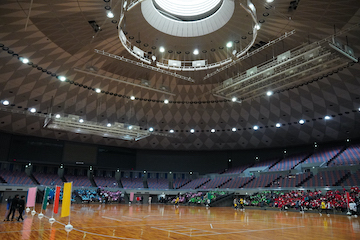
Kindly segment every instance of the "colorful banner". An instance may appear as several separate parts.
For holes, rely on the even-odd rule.
[[[70,215],[71,197],[72,182],[67,182],[69,183],[64,183],[63,196],[62,202],[61,217],[65,217]]]
[[[60,186],[56,186],[55,196],[54,201],[54,207],[53,211],[56,215],[58,212],[59,205],[60,193],[61,188]]]
[[[43,210],[46,210],[47,206],[48,198],[50,192],[50,188],[46,187],[44,193],[44,195],[42,207]]]
[[[349,209],[350,197],[350,196],[349,192],[346,192],[347,206],[348,210]]]
[[[132,202],[134,199],[134,192],[131,192],[130,195],[130,201]]]
[[[26,207],[35,207],[36,195],[37,191],[37,187],[32,187],[34,188],[29,188],[28,191],[27,198]]]

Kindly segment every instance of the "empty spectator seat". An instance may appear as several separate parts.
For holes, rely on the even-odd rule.
[[[356,144],[349,147],[344,151],[335,159],[330,163],[330,166],[335,166],[340,165],[338,166],[345,165],[360,165],[360,144]]]

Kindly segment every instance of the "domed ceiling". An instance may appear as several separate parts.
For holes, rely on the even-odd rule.
[[[0,5],[0,101],[0,131],[70,141],[145,149],[176,150],[220,150],[281,147],[354,138],[360,136],[360,65],[348,58],[347,63],[324,74],[310,76],[304,81],[271,89],[271,84],[266,88],[274,93],[270,96],[258,93],[267,87],[261,86],[255,94],[238,91],[237,95],[223,95],[216,90],[228,79],[233,79],[256,66],[262,66],[282,54],[312,43],[318,42],[335,34],[337,40],[352,48],[356,60],[360,55],[360,0],[253,0],[254,12],[249,11],[249,2],[238,0],[213,1],[214,8],[204,10],[201,14],[209,13],[196,18],[182,19],[181,12],[173,15],[158,9],[166,20],[156,20],[151,25],[143,14],[147,3],[150,8],[157,1],[73,0],[46,0],[22,1],[1,0]],[[75,115],[84,120],[103,126],[116,123],[136,126],[150,135],[137,141],[118,139],[115,135],[105,136],[47,128],[45,116],[62,116]],[[224,25],[217,29],[209,19],[218,14]],[[186,32],[191,30],[192,37],[186,37],[185,30],[177,30],[177,22],[185,22]],[[225,3],[234,6],[233,11],[217,13]],[[193,61],[199,61],[203,69],[192,65]],[[186,69],[176,69],[177,64],[190,67]],[[66,81],[60,81],[60,76],[66,76]],[[23,58],[29,59],[29,63],[22,63]],[[30,112],[30,108],[36,108],[35,114]],[[108,17],[109,12],[113,13],[113,18]]]

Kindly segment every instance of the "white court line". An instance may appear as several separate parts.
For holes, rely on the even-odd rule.
[[[122,222],[122,220],[109,217],[103,216],[102,217],[102,218],[108,219],[116,221],[118,221]]]
[[[73,230],[87,234],[98,236],[104,237],[117,239],[132,240],[140,240],[142,239],[129,238],[123,237],[119,237],[106,235],[90,232],[82,230],[75,228],[73,228]],[[67,225],[63,223],[58,221],[54,221],[64,226],[65,226]],[[49,218],[50,217],[44,216],[45,218]],[[65,229],[64,230],[65,232]]]
[[[304,226],[299,226],[297,227],[276,228],[267,229],[251,230],[241,230],[237,231],[220,233],[221,232],[213,232],[205,230],[201,230],[199,231],[205,232],[209,232],[209,234],[197,234],[197,232],[194,234],[191,233],[186,235],[186,234],[180,232],[174,229],[175,230],[164,229],[160,228],[152,227],[151,228],[163,231],[165,231],[179,234],[194,237],[201,237],[215,235],[223,235],[239,233],[253,232],[268,231],[280,230],[289,229],[300,228],[304,228]],[[200,230],[198,229],[190,229],[193,230]]]

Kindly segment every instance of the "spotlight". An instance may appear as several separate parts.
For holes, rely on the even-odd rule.
[[[96,93],[100,93],[101,91],[101,89],[97,88],[95,90]]]
[[[165,53],[165,48],[161,46],[159,49],[159,51],[163,53],[164,51]]]
[[[301,125],[305,123],[305,120],[301,119],[300,121],[299,119],[299,122]]]
[[[231,41],[227,43],[226,46],[227,48],[231,48],[233,45],[233,43]]]
[[[232,53],[235,57],[235,54],[236,56],[237,50],[233,50]]]
[[[193,133],[196,131],[193,129],[191,129],[190,132]]]
[[[61,81],[65,81],[66,79],[66,77],[64,76],[58,76],[58,79]]]
[[[346,142],[350,142],[350,139],[346,139]]]
[[[236,132],[237,129],[234,127],[233,129],[232,127],[232,132]]]
[[[82,123],[85,121],[83,119],[79,119],[79,122]]]
[[[326,120],[330,120],[332,118],[329,116],[325,116],[324,119]]]
[[[1,103],[4,103],[2,104],[6,106],[10,104],[8,100],[5,100]]]
[[[266,0],[267,3],[271,3],[275,0]]]
[[[193,52],[194,55],[198,55],[199,54],[199,50],[197,49],[196,48]]]
[[[237,100],[236,96],[235,98],[234,96],[232,99],[232,102],[236,102]]]
[[[168,104],[169,102],[169,100],[165,99],[164,102],[164,104]]]
[[[281,125],[280,123],[276,123],[275,127],[276,126],[278,129],[279,127],[280,129]]]
[[[260,25],[258,24],[256,24],[255,27],[257,30],[260,30]]]
[[[169,132],[171,133],[174,133],[174,130],[172,129],[171,128]]]
[[[110,10],[107,14],[108,19],[109,18],[113,18],[114,16],[114,15]]]
[[[60,114],[56,114],[55,118],[59,119],[61,116]]]
[[[110,122],[109,124],[108,122],[107,127],[111,127],[112,126]]]
[[[131,100],[135,100],[135,97],[133,96],[130,97]]]
[[[156,56],[153,55],[152,58],[153,61],[156,61]]]
[[[24,63],[25,64],[29,63],[29,59],[25,58],[20,58],[20,61]]]
[[[215,133],[216,130],[215,129],[211,129],[211,132],[214,133]]]
[[[253,128],[255,131],[259,129],[259,127],[255,125],[254,127],[253,125]]]
[[[31,113],[35,113],[36,111],[36,109],[35,108],[31,108],[30,111]]]
[[[269,91],[265,94],[268,96],[274,95],[273,94],[273,92],[271,91]]]
[[[358,109],[360,112],[360,107]]]
[[[154,130],[153,126],[152,128],[151,126],[149,129],[150,132],[153,132]]]
[[[133,128],[130,124],[130,126],[128,126],[128,129],[131,130]]]

